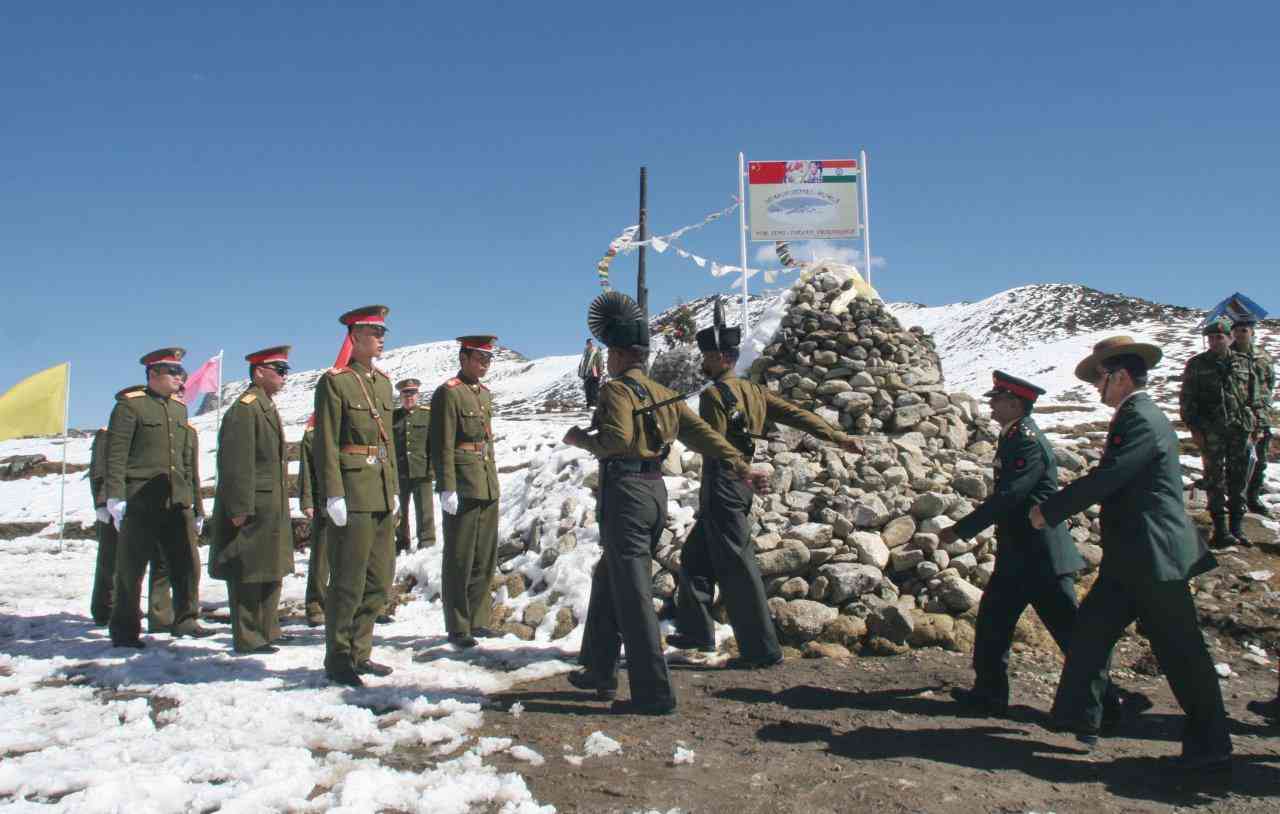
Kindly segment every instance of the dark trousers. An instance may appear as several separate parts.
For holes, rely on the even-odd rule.
[[[99,625],[108,625],[113,604],[113,587],[119,535],[113,523],[95,523],[98,546],[90,610],[93,621]],[[170,582],[167,567],[157,547],[153,549],[149,564],[148,613],[148,629],[153,632],[169,631],[173,624],[174,616]]]
[[[281,633],[279,625],[278,608],[282,584],[280,580],[265,582],[243,582],[233,576],[226,581],[232,626],[233,646],[236,652],[246,653],[280,638]]]
[[[714,645],[714,624],[710,613],[716,582],[720,584],[722,599],[742,657],[754,661],[774,661],[782,655],[767,603],[766,593],[756,561],[756,550],[749,533],[749,517],[753,496],[749,487],[711,461],[704,459],[704,490],[710,490],[698,520],[681,550],[680,582],[677,595],[678,627],[680,632],[706,645]]]
[[[356,666],[370,659],[375,619],[386,607],[395,567],[394,534],[395,515],[389,511],[379,512],[350,512],[346,526],[330,526],[326,541],[330,563],[329,582],[325,598],[326,644],[325,667],[330,672]]]
[[[419,548],[435,545],[434,511],[431,478],[415,478],[399,480],[400,510],[400,520],[396,532],[396,548],[398,552],[410,551],[410,522],[411,504],[416,527],[416,540]]]
[[[307,583],[305,597],[305,612],[309,621],[323,619],[326,593],[330,572],[328,551],[326,543],[330,525],[325,517],[317,512],[311,518],[310,546]]]
[[[608,477],[601,490],[601,544],[604,552],[593,574],[583,648],[591,651],[585,662],[591,671],[606,682],[614,679],[622,645],[626,647],[631,698],[638,703],[660,703],[675,700],[669,673],[662,651],[657,618],[652,602],[651,562],[666,521],[667,492],[661,477],[628,476]]]
[[[139,618],[142,576],[157,549],[168,572],[173,598],[172,632],[182,633],[194,628],[198,619],[198,578],[200,563],[188,511],[181,507],[168,505],[167,499],[147,496],[145,488],[129,501],[119,538],[113,584],[113,604],[109,625],[112,641],[134,641],[141,633]]]
[[[441,596],[446,629],[449,634],[470,635],[473,629],[487,626],[491,608],[490,582],[496,567],[497,553],[498,501],[460,498],[458,512],[452,515],[445,513],[442,523],[444,538],[441,583]]]
[[[997,568],[982,595],[976,624],[973,663],[975,674],[974,690],[998,702],[1007,703],[1009,699],[1008,659],[1016,626],[1028,605],[1033,607],[1063,653],[1069,652],[1077,611],[1073,575],[1053,577],[1006,573]]]
[[[600,384],[600,377],[583,377],[583,383],[586,406],[591,407],[596,406]]]
[[[1223,755],[1232,751],[1219,681],[1198,624],[1196,611],[1186,580],[1126,583],[1104,575],[1098,579],[1078,610],[1074,632],[1054,702],[1053,718],[1079,729],[1096,731],[1101,723],[1105,682],[1113,647],[1127,626],[1137,619],[1175,696],[1186,715],[1182,741],[1184,756]]]

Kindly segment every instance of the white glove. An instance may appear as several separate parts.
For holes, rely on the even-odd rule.
[[[113,520],[114,524],[118,531],[121,529],[122,521],[126,511],[127,501],[120,499],[108,498],[106,508],[108,513]]]
[[[348,519],[347,514],[347,509],[344,497],[333,497],[326,500],[326,513],[335,525],[339,527],[345,527]]]
[[[440,494],[440,499],[442,510],[451,515],[456,515],[458,508],[458,495],[456,491],[445,491]]]
[[[399,514],[400,507],[400,503],[398,495],[393,495],[392,498],[393,499],[392,506],[392,514]]]
[[[201,535],[204,527],[205,519],[203,515],[196,515],[194,518],[194,526],[197,537]]]
[[[105,507],[98,507],[95,511],[97,522],[105,524],[112,522],[112,517]]]

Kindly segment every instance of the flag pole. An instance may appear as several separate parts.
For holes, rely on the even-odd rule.
[[[869,177],[867,163],[867,153],[864,147],[860,150],[862,210],[863,214],[863,249],[865,261],[866,279],[868,286],[872,286],[871,269],[871,261],[869,213]]]
[[[224,349],[221,348],[217,356],[218,360],[218,375],[217,394],[215,408],[215,429],[213,447],[216,463],[216,454],[219,448],[220,432],[220,425],[222,414],[222,402]],[[213,479],[215,488],[217,487],[218,479],[218,468],[215,462]]]
[[[68,361],[64,397],[64,424],[62,436],[62,458],[60,482],[59,520],[58,525],[59,529],[58,548],[59,553],[62,551],[65,531],[65,490],[67,459],[67,436],[69,420],[69,408],[70,386],[71,365]]]
[[[745,166],[744,153],[740,152],[738,158],[740,241],[742,304],[742,336],[749,341],[750,333],[748,310],[748,287],[746,215],[745,180]]]

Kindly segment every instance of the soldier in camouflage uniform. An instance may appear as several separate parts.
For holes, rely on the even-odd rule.
[[[197,534],[203,523],[195,433],[188,421],[186,406],[176,397],[185,373],[180,363],[185,351],[180,348],[165,348],[146,355],[140,361],[147,369],[147,388],[120,392],[109,422],[105,479],[106,508],[120,534],[113,583],[113,598],[109,629],[114,646],[140,648],[145,646],[140,637],[139,612],[142,575],[157,545],[168,569],[174,599],[173,635],[207,636],[213,633],[198,624],[198,588],[199,556],[190,534],[190,523],[195,522]]]
[[[1257,320],[1252,314],[1240,314],[1235,317],[1232,331],[1233,340],[1232,349],[1248,359],[1254,376],[1254,400],[1255,431],[1253,439],[1256,461],[1246,487],[1246,502],[1248,510],[1267,517],[1272,516],[1269,510],[1261,501],[1261,493],[1264,482],[1271,436],[1271,407],[1276,384],[1275,368],[1272,358],[1263,348],[1255,344],[1254,332]]]
[[[410,529],[409,518],[411,507],[414,514],[418,549],[435,545],[434,514],[430,444],[431,406],[418,401],[421,382],[410,377],[395,384],[401,398],[401,406],[394,411],[393,422],[400,480],[401,516],[397,532],[397,552],[410,551]]]
[[[312,627],[323,625],[325,618],[325,597],[329,575],[328,551],[325,543],[328,524],[324,514],[324,499],[318,488],[319,480],[316,473],[314,452],[315,418],[314,412],[308,419],[300,444],[299,453],[299,508],[310,521],[308,576],[305,597],[305,612],[308,625]]]
[[[492,433],[492,396],[480,379],[487,373],[497,337],[489,335],[460,336],[459,374],[438,387],[431,400],[430,450],[443,512],[442,602],[449,642],[460,648],[474,647],[479,639],[496,635],[488,626],[491,602],[489,586],[496,564],[499,490]]]
[[[1191,358],[1185,366],[1180,394],[1180,414],[1201,452],[1205,468],[1205,481],[1213,527],[1212,547],[1221,547],[1244,542],[1240,534],[1240,524],[1245,512],[1245,491],[1251,434],[1254,430],[1253,393],[1254,382],[1247,357],[1230,350],[1231,321],[1223,317],[1208,323],[1203,330],[1210,349]]]

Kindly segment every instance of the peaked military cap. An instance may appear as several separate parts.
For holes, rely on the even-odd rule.
[[[1233,326],[1233,321],[1224,315],[1219,317],[1207,323],[1202,330],[1202,335],[1207,336],[1212,334],[1229,335]]]
[[[587,323],[591,333],[608,348],[630,348],[648,350],[650,337],[643,311],[635,301],[627,295],[611,290],[596,297],[589,306]]]
[[[1153,369],[1162,357],[1162,349],[1152,344],[1138,342],[1126,334],[1105,338],[1094,345],[1093,352],[1077,365],[1074,372],[1077,378],[1091,384],[1097,381],[1100,377],[1098,369],[1101,364],[1109,359],[1123,355],[1138,355],[1145,363],[1148,370]]]
[[[381,327],[386,330],[385,320],[390,310],[387,306],[379,305],[369,305],[349,311],[340,316],[339,321],[350,328],[359,325],[369,325]]]
[[[261,365],[270,363],[281,362],[287,365],[289,353],[291,349],[291,345],[282,345],[268,348],[245,355],[245,360],[252,365]]]
[[[396,383],[395,388],[402,393],[416,393],[419,391],[421,384],[420,380],[413,378],[406,378]]]
[[[994,370],[992,376],[993,381],[992,389],[984,393],[984,397],[992,397],[999,393],[1006,392],[1023,399],[1033,402],[1047,391],[1025,380],[1011,375],[1002,371]]]
[[[492,354],[496,348],[496,341],[498,337],[494,335],[467,335],[457,337],[462,350],[475,350],[487,353]]]
[[[162,364],[167,364],[181,367],[181,361],[184,357],[186,353],[185,349],[178,347],[171,347],[156,350],[149,353],[140,358],[140,364],[146,367]]]
[[[696,332],[696,337],[699,350],[704,352],[713,351],[730,351],[739,349],[741,339],[741,330],[740,326],[728,327],[721,327],[717,329],[714,325]]]

